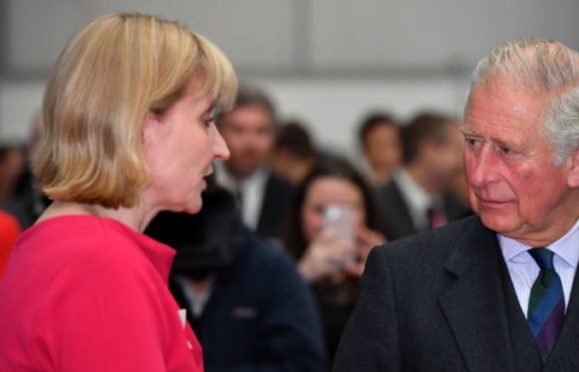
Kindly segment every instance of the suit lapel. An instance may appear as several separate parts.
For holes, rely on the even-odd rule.
[[[410,214],[409,208],[401,192],[399,187],[395,181],[390,184],[391,190],[390,195],[385,195],[387,198],[384,203],[384,208],[390,208],[394,211],[396,211],[395,218],[392,218],[390,222],[393,226],[394,230],[391,234],[392,236],[388,236],[388,232],[385,234],[391,239],[397,239],[403,237],[412,235],[418,232],[415,227]],[[387,189],[386,192],[388,194]]]
[[[256,231],[261,236],[267,238],[278,238],[281,231],[281,226],[292,196],[292,191],[291,186],[288,182],[270,172],[263,190],[263,199]]]
[[[487,371],[491,370],[514,371],[514,364],[504,301],[504,293],[501,280],[501,263],[502,258],[495,234],[483,227],[477,218],[477,223],[470,226],[474,231],[465,231],[461,241],[456,245],[460,247],[450,256],[444,268],[455,277],[454,282],[447,287],[440,297],[439,302],[463,356],[465,363],[470,371]]]
[[[271,196],[270,198],[271,192],[271,177],[268,176],[263,189],[263,198],[261,204],[261,209],[259,212],[259,217],[257,221],[257,226],[255,230],[259,235],[264,235],[268,229],[269,231],[267,224],[269,221],[270,216],[266,216],[271,209]]]
[[[263,199],[257,225],[256,232],[261,236],[267,236],[272,234],[272,230],[274,230],[273,224],[276,219],[275,215],[272,216],[272,212],[276,213],[275,203],[278,203],[278,207],[281,200],[276,200],[274,180],[269,174],[263,190]]]
[[[566,371],[579,371],[579,281],[578,276],[576,272],[575,276],[570,299],[562,329],[556,344],[549,358],[545,367],[545,372]]]

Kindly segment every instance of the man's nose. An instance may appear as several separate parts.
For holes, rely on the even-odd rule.
[[[496,172],[498,164],[497,159],[497,155],[493,148],[489,145],[485,145],[478,155],[473,157],[468,176],[468,180],[471,185],[475,187],[482,187],[496,179]]]

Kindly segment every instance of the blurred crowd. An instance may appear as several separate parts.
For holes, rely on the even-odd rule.
[[[375,246],[441,226],[471,213],[467,203],[462,156],[463,139],[458,118],[432,111],[418,113],[405,123],[389,112],[370,112],[358,125],[358,145],[363,164],[327,150],[318,145],[307,129],[312,124],[280,117],[268,95],[256,87],[246,86],[240,89],[234,110],[219,115],[217,125],[231,152],[229,161],[214,164],[215,173],[209,178],[202,211],[195,215],[165,212],[158,215],[149,226],[146,233],[178,250],[171,277],[171,290],[181,306],[188,309],[187,315],[204,349],[205,366],[208,371],[227,370],[234,366],[257,370],[255,365],[310,371],[329,370],[343,330],[357,300],[359,279],[369,252]],[[38,191],[28,164],[42,130],[42,118],[36,116],[29,144],[0,143],[0,277],[19,234],[32,225],[50,201]]]

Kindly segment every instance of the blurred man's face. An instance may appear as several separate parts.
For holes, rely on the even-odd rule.
[[[364,141],[364,151],[367,161],[374,171],[379,172],[384,171],[389,172],[396,167],[400,163],[401,155],[401,147],[399,129],[391,125],[385,124],[373,128],[367,135]]]
[[[472,91],[468,104],[465,120],[465,135],[466,143],[464,154],[470,204],[488,228],[532,246],[557,239],[561,228],[568,229],[576,221],[579,208],[578,190],[571,180],[572,159],[568,159],[561,167],[553,164],[553,152],[541,133],[541,118],[548,102],[546,96],[517,89],[504,79],[493,84],[482,83]]]
[[[251,174],[264,164],[271,152],[274,141],[274,120],[266,109],[260,105],[250,105],[234,109],[222,119],[220,127],[223,136],[232,155],[226,164],[229,170],[237,177],[242,178]]]
[[[464,143],[463,136],[460,130],[459,124],[455,122],[449,122],[446,129],[447,132],[445,141],[441,143],[434,142],[434,140],[424,143],[421,157],[425,168],[430,175],[433,191],[439,193],[448,191],[452,186],[452,180],[454,176],[462,170],[463,164],[462,156]]]

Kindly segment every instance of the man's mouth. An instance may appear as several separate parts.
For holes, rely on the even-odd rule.
[[[477,197],[479,201],[483,204],[491,206],[500,206],[505,205],[511,202],[510,200],[504,200],[492,199]]]

